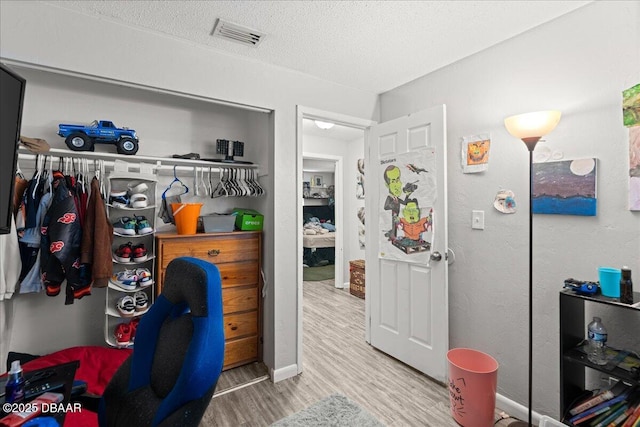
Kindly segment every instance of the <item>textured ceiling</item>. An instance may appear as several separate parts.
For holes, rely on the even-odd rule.
[[[387,91],[578,8],[591,1],[309,1],[75,1],[47,1],[52,5],[73,10],[205,45],[213,49],[294,70],[326,80],[375,93]],[[264,40],[257,49],[210,36],[217,17],[267,33]]]

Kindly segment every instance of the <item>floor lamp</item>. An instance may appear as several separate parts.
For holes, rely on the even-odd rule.
[[[532,206],[533,184],[533,153],[535,146],[541,137],[552,131],[557,125],[560,119],[561,113],[558,111],[540,111],[512,116],[505,119],[505,127],[510,134],[522,140],[529,151],[529,284],[529,306],[528,363],[528,426],[532,426],[532,375],[533,353],[532,343],[533,329],[533,284],[532,235],[533,229],[532,225],[533,213]],[[516,426],[519,424],[511,424],[511,426]]]

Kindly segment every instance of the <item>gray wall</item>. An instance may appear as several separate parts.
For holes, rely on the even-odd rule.
[[[640,82],[640,2],[596,2],[528,32],[386,93],[381,96],[381,122],[438,104],[446,104],[449,166],[449,242],[456,255],[456,262],[449,268],[450,347],[472,347],[493,355],[500,362],[498,392],[525,405],[527,400],[528,166],[528,153],[523,143],[507,134],[502,119],[513,114],[549,109],[559,109],[564,113],[558,127],[539,146],[564,153],[564,159],[596,157],[598,161],[598,209],[596,217],[534,215],[534,359],[533,408],[540,413],[558,416],[559,407],[558,316],[558,291],[567,277],[597,280],[597,266],[631,266],[637,279],[640,274],[640,212],[628,211],[628,177],[629,151],[628,130],[622,126],[621,91]],[[462,174],[460,166],[460,137],[490,131],[492,138],[489,171],[477,174]],[[617,320],[615,313],[603,313],[603,320],[609,328],[611,344],[640,349],[639,315]],[[491,206],[495,195],[501,187],[515,191],[519,211],[513,215],[502,215]],[[471,210],[485,210],[485,231],[471,230]]]

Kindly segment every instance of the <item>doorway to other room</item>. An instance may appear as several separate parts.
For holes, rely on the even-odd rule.
[[[349,267],[351,261],[364,259],[364,197],[365,129],[374,122],[300,107],[298,111],[299,184],[300,188],[299,207],[299,242],[298,307],[302,308],[303,290],[310,286],[334,288],[335,292],[344,293],[346,297],[358,299],[349,292]],[[300,312],[298,330],[298,373],[302,372],[302,343],[304,338],[313,339],[302,335],[302,312]],[[366,317],[354,321],[365,323]],[[342,325],[325,325],[330,329]]]

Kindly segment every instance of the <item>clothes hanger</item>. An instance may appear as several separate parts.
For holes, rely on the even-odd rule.
[[[101,159],[98,161],[100,173],[99,171],[100,189],[100,191],[103,198],[103,199],[107,199],[107,195],[105,179],[104,178],[106,174],[105,165],[105,161]]]
[[[228,194],[224,180],[224,168],[219,168],[219,180],[215,188],[212,192],[211,198],[212,196],[212,198],[216,197],[227,196]]]
[[[211,167],[208,168],[207,177],[208,178],[207,181],[205,183],[207,191],[207,195],[210,196],[211,196],[213,189],[211,179]],[[203,176],[204,178],[204,173]]]
[[[193,172],[194,172],[193,177],[193,183],[194,195],[196,196],[200,196],[199,186],[198,175],[198,168],[195,166],[194,165]]]
[[[35,199],[38,191],[38,184],[41,177],[42,177],[43,169],[46,164],[46,157],[45,157],[38,155],[36,157],[36,172],[33,179],[35,182],[32,193],[32,198]]]
[[[16,174],[19,178],[24,179],[26,179],[20,167],[19,162],[17,159],[16,164]]]
[[[255,198],[258,194],[258,190],[254,182],[252,181],[250,173],[251,172],[249,169],[245,169],[244,172],[245,177],[245,181],[248,185],[250,189],[250,195]]]
[[[186,194],[189,192],[189,188],[177,177],[176,170],[176,165],[174,165],[174,179],[164,191],[162,194],[162,199],[166,199],[166,194],[172,187],[175,183],[179,184],[184,188],[184,192],[179,194],[180,195]]]

